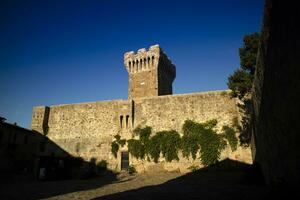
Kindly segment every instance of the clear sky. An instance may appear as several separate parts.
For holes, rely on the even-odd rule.
[[[127,0],[100,0],[96,1],[88,0],[48,0],[34,1],[0,0],[0,116],[7,118],[8,122],[15,122],[24,127],[30,127],[33,106],[63,104],[127,98],[128,76],[123,63],[123,54],[127,51],[147,48],[151,45],[159,44],[176,66],[177,76],[173,85],[173,90],[175,94],[227,89],[227,76],[239,67],[239,60],[238,49],[242,44],[244,34],[260,31],[263,11],[263,0],[224,0],[194,1],[184,0],[180,1],[146,0],[133,1]]]

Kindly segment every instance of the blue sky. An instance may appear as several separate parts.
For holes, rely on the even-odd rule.
[[[174,94],[227,89],[226,81],[229,74],[239,67],[239,60],[238,49],[242,44],[244,34],[260,31],[263,11],[263,0],[249,0],[171,1],[153,0],[149,1],[111,0],[86,1],[72,0],[59,0],[27,1],[5,0],[0,2],[0,116],[7,118],[8,122],[15,122],[24,127],[30,127],[33,106],[63,104],[127,98],[128,76],[123,64],[123,54],[127,51],[147,48],[151,45],[159,44],[164,50],[176,66],[177,76],[173,85]]]

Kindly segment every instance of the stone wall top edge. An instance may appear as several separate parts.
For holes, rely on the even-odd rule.
[[[150,97],[145,97],[133,99],[134,100],[140,100],[157,99],[163,98],[178,97],[183,97],[187,96],[185,97],[192,96],[199,96],[212,94],[215,95],[222,95],[225,91],[225,93],[230,94],[231,90],[217,90],[213,91],[198,92],[190,93],[178,94],[166,95]]]
[[[210,94],[218,95],[222,95],[222,93],[227,92],[225,93],[229,94],[231,90],[217,90],[213,91],[198,92],[190,93],[178,94],[166,95],[150,97],[145,97],[133,99],[134,100],[139,100],[156,99],[166,98],[175,97],[179,97],[198,96]],[[57,107],[69,106],[78,105],[98,104],[107,103],[130,103],[130,100],[124,99],[118,99],[114,100],[109,100],[90,102],[84,102],[68,104],[65,104],[51,105],[50,108]],[[34,109],[44,108],[47,106],[35,106]]]
[[[95,104],[116,103],[129,103],[129,100],[125,99],[118,99],[114,100],[105,100],[101,101],[87,102],[73,103],[67,104],[63,104],[51,105],[49,106],[50,108],[59,107],[70,106],[79,105],[77,106],[84,105]],[[42,108],[47,106],[35,106],[37,107],[33,107],[36,108]]]
[[[133,51],[129,51],[124,53],[124,58],[129,56],[138,55],[139,53],[143,53],[151,51],[155,51],[159,50],[157,51],[161,50],[160,46],[157,44],[155,45],[151,45],[148,49],[144,48],[141,48],[136,51],[137,52]]]

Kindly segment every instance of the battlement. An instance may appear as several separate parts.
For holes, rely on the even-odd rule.
[[[129,98],[138,98],[143,97],[163,95],[172,94],[172,83],[175,78],[176,74],[176,70],[174,65],[159,45],[151,45],[148,51],[144,48],[139,49],[136,53],[133,51],[126,52],[124,55],[124,64],[129,75]]]
[[[175,73],[175,67],[172,63],[171,61],[163,51],[159,45],[152,45],[148,50],[148,51],[144,48],[139,49],[136,53],[133,51],[126,52],[124,55],[124,64],[129,74],[130,73],[135,73],[152,69],[157,68],[160,60],[164,60],[163,62],[171,67]]]

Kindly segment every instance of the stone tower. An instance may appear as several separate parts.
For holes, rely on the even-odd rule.
[[[129,75],[129,79],[128,98],[131,99],[145,97],[149,97],[163,95],[167,95],[172,94],[172,85],[174,78],[175,80],[176,72],[175,67],[167,56],[159,46],[160,45],[152,45],[147,52],[145,48],[139,49],[137,53],[131,51],[124,54],[124,64],[127,70]]]

